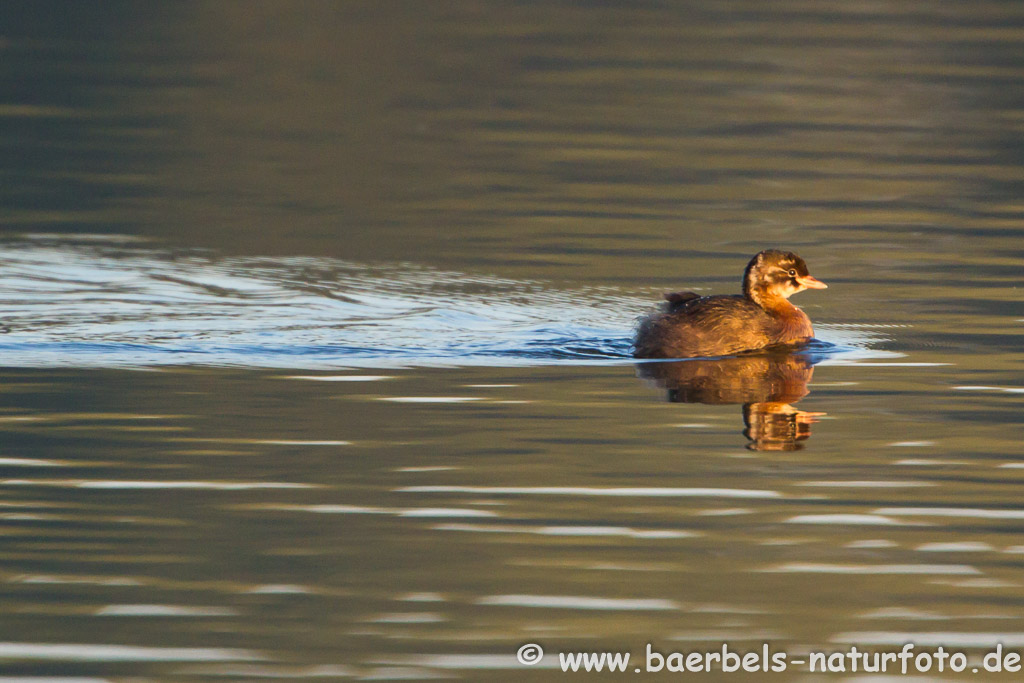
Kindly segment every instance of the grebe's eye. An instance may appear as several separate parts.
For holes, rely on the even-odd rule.
[[[790,269],[788,272],[789,276],[794,277],[796,276],[796,272],[795,269]]]

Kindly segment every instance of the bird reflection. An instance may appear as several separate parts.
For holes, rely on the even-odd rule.
[[[638,364],[637,375],[667,389],[667,400],[671,402],[717,404],[743,404],[744,434],[751,442],[746,446],[751,450],[790,451],[801,449],[811,434],[811,424],[826,413],[801,411],[792,405],[809,393],[807,386],[813,374],[813,360],[806,355],[783,352],[772,352],[713,360],[699,359]]]

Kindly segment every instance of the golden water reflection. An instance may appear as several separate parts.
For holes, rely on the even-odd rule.
[[[674,403],[741,404],[745,428],[742,433],[750,440],[747,448],[768,451],[791,451],[800,449],[811,434],[810,426],[826,413],[802,411],[792,406],[809,393],[808,386],[813,374],[813,361],[806,355],[778,351],[762,354],[712,360],[701,359],[637,364],[637,375],[667,390],[666,400]]]

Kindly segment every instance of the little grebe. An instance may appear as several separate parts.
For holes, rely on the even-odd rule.
[[[634,356],[641,358],[676,358],[721,356],[778,345],[788,345],[808,341],[813,337],[812,325],[807,315],[788,301],[789,296],[806,289],[823,289],[828,287],[810,275],[804,260],[795,254],[776,250],[765,250],[753,257],[745,269],[742,295],[721,295],[702,297],[692,292],[675,292],[665,294],[666,303],[663,310],[644,319],[638,327]]]

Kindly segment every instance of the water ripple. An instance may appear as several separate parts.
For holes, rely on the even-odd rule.
[[[397,368],[412,366],[518,366],[631,362],[630,345],[634,323],[658,298],[654,292],[628,293],[602,286],[567,291],[545,282],[441,271],[409,264],[371,266],[325,258],[298,257],[266,258],[217,257],[207,253],[173,253],[118,241],[58,239],[48,235],[0,243],[0,318],[3,322],[0,351],[8,367],[121,367],[199,365],[304,369]],[[844,362],[899,355],[870,349],[868,343],[882,338],[879,331],[841,325],[821,328],[823,335],[836,343],[818,342],[807,349],[818,360],[830,358]]]

